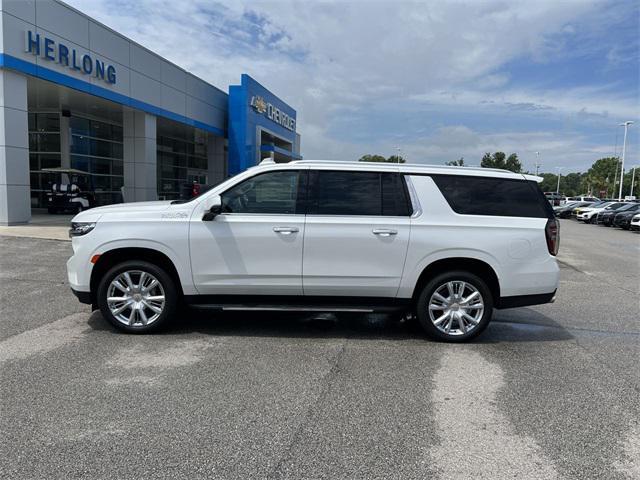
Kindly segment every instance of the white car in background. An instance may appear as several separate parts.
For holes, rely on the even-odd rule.
[[[596,202],[600,201],[600,199],[596,197],[590,196],[574,196],[576,197],[571,197],[567,198],[567,202]]]
[[[636,214],[632,219],[630,225],[630,230],[640,230],[640,214]]]
[[[604,211],[608,210],[612,210],[621,206],[625,204],[625,202],[609,202],[598,207],[592,208],[582,208],[577,215],[577,220],[582,221],[586,223],[590,223],[595,220],[598,213]]]

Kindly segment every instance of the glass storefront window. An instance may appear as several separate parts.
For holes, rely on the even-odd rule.
[[[29,132],[60,132],[60,119],[58,113],[28,113],[28,128]]]
[[[121,125],[72,115],[70,119],[71,135],[70,141],[71,167],[89,172],[91,176],[92,187],[96,193],[96,204],[101,205],[122,202],[123,170],[123,131]]]
[[[207,133],[200,130],[171,122],[163,119],[159,119],[157,133],[157,167],[158,195],[160,199],[178,199],[190,195],[191,189],[193,183],[207,184],[208,167],[207,148]]]
[[[32,152],[60,152],[60,133],[35,133],[29,132],[29,150]]]
[[[60,117],[58,112],[28,112],[29,159],[31,194],[31,207],[46,207],[46,193],[51,187],[52,174],[42,172],[42,168],[53,168],[61,166],[60,144]]]

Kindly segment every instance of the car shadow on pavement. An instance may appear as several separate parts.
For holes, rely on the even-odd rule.
[[[400,340],[428,340],[416,319],[403,317],[399,315],[373,314],[346,314],[255,311],[245,312],[221,312],[191,309],[186,308],[181,310],[173,324],[160,331],[157,335],[187,335],[195,332],[208,335],[224,336],[271,337],[296,338],[334,338]],[[483,343],[542,342],[571,340],[573,336],[564,328],[548,317],[528,308],[516,310],[496,311],[493,320],[483,334],[473,341]],[[110,331],[117,334],[117,330],[105,321],[99,311],[94,311],[89,320],[89,325],[95,330]]]

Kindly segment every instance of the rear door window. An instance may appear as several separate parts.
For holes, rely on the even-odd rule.
[[[477,176],[447,175],[434,175],[432,178],[453,210],[458,214],[522,217],[532,217],[547,218],[553,215],[552,209],[536,182],[531,181]]]
[[[310,172],[310,178],[311,196],[307,213],[314,215],[388,216],[407,216],[411,214],[408,196],[401,176],[396,173],[364,172],[356,171],[337,171],[320,170]]]

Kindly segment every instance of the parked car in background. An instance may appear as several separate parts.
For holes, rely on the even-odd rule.
[[[73,254],[67,263],[68,281],[79,300],[100,309],[104,318],[123,331],[134,333],[150,332],[170,321],[181,303],[217,310],[283,310],[343,312],[414,311],[425,332],[438,339],[456,342],[472,339],[485,329],[495,309],[553,302],[560,274],[556,259],[560,238],[559,224],[533,176],[494,169],[317,161],[298,161],[285,164],[265,163],[251,168],[187,202],[143,202],[96,208],[73,217],[71,231]]]
[[[591,206],[595,202],[581,201],[572,201],[574,202],[569,202],[562,206],[554,207],[554,214],[559,218],[570,218],[573,211],[577,208]]]
[[[544,192],[544,194],[546,198],[552,206],[559,206],[563,205],[566,201],[566,197],[564,195],[554,192]]]
[[[640,204],[636,203],[632,203],[626,208],[617,210],[620,212],[615,214],[612,221],[613,226],[627,230],[630,229],[631,221],[636,214],[640,211]]]
[[[604,207],[611,203],[613,203],[613,201],[605,200],[600,200],[602,201],[592,203],[592,204],[586,206],[573,208],[572,211],[571,216],[577,218],[577,215],[589,209]]]
[[[603,205],[598,207],[589,207],[578,209],[579,211],[576,218],[580,221],[584,221],[586,223],[592,223],[595,219],[597,214],[602,211],[607,210],[614,210],[625,204],[624,202],[608,202]]]
[[[603,210],[597,214],[596,219],[594,223],[599,224],[606,226],[613,226],[614,222],[614,218],[624,212],[631,212],[632,214],[640,208],[640,204],[630,203],[626,203],[618,208],[610,210]]]
[[[66,168],[54,167],[52,168],[44,168],[37,173],[47,173],[50,177],[50,191],[46,192],[47,200],[47,209],[49,214],[54,214],[62,212],[70,212],[77,213],[96,206],[95,192],[92,183],[92,177],[88,172],[76,169]]]
[[[640,230],[640,214],[635,214],[637,215],[634,215],[630,223],[630,230]]]
[[[590,196],[577,196],[573,197],[569,197],[567,198],[567,202],[573,201],[582,202],[591,202],[591,203],[600,201],[600,199],[596,197]]]

